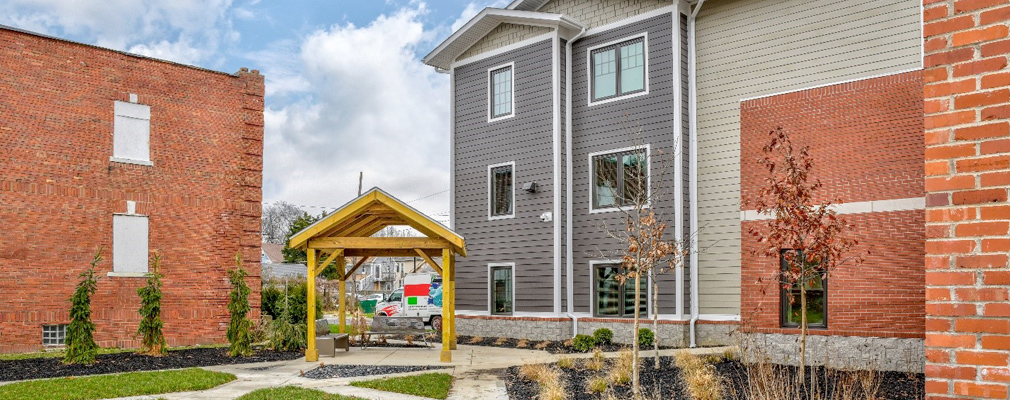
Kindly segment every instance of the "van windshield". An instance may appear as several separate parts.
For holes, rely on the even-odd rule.
[[[402,290],[397,290],[393,292],[392,292],[387,299],[386,302],[398,302],[401,300],[402,294]]]

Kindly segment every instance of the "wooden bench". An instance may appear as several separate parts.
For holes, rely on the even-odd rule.
[[[413,335],[420,334],[426,346],[429,346],[426,335],[425,323],[422,317],[401,317],[375,316],[372,321],[368,335],[379,335],[396,334]],[[363,347],[367,346],[367,340],[362,343]]]
[[[349,351],[349,334],[330,333],[329,322],[325,319],[320,319],[315,321],[316,327],[316,335],[317,349],[320,355],[325,355],[331,357],[335,357],[335,352],[337,348],[342,348],[346,351]]]

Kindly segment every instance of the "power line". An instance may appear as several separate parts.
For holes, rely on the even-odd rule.
[[[406,202],[408,203],[412,203],[432,197],[445,193],[449,191],[449,189],[447,189],[425,196]]]

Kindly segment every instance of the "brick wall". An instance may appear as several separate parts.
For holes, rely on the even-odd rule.
[[[923,198],[923,155],[922,78],[920,72],[915,71],[744,101],[741,106],[741,193],[747,211],[746,201],[757,195],[768,173],[755,162],[763,155],[761,149],[768,141],[768,132],[780,125],[799,146],[809,146],[814,165],[811,177],[824,183],[815,200],[845,203],[917,198]],[[868,254],[863,265],[846,264],[833,272],[828,282],[827,329],[812,330],[810,334],[904,338],[922,338],[924,321],[924,212],[921,208],[901,211],[855,213],[842,216],[856,228],[850,234],[860,242],[852,253]],[[765,257],[750,229],[765,226],[763,221],[743,221],[742,240],[742,330],[749,332],[799,334],[799,329],[780,329],[780,292],[772,277],[779,267],[779,260]]]
[[[925,83],[926,151],[927,196],[926,319],[927,394],[928,399],[1007,398],[1010,379],[1010,306],[1007,302],[1010,273],[1008,266],[1010,208],[1007,204],[1007,189],[1010,184],[1010,103],[1010,73],[1007,69],[1010,46],[1008,31],[1010,7],[1005,0],[924,0]]]
[[[0,28],[0,151],[0,334],[0,352],[28,351],[41,347],[41,325],[69,323],[69,299],[80,275],[97,249],[104,246],[106,259],[97,266],[101,278],[92,304],[100,346],[136,347],[139,299],[135,290],[146,282],[143,278],[106,277],[112,269],[112,214],[126,212],[126,201],[136,201],[138,213],[150,216],[149,248],[163,255],[164,288],[163,317],[169,345],[223,342],[227,321],[227,269],[234,268],[234,256],[240,250],[251,275],[248,282],[254,290],[251,301],[258,305],[262,142],[263,76],[244,69],[233,76]],[[151,108],[151,166],[111,162],[113,135],[113,101],[127,101],[132,92]]]

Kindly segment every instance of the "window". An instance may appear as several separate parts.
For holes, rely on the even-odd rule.
[[[152,165],[150,161],[150,106],[130,102],[114,101],[114,125],[113,156],[109,158],[112,161],[148,165]],[[135,100],[135,96],[131,95],[131,100]]]
[[[603,317],[634,317],[635,286],[634,279],[627,279],[623,284],[619,281],[618,276],[621,272],[620,264],[615,263],[611,264],[603,264],[593,265],[594,277],[595,315]],[[640,305],[639,310],[640,316],[646,316],[648,307],[648,279],[640,279]]]
[[[394,303],[399,302],[402,300],[402,295],[403,291],[402,289],[398,289],[394,291],[393,291],[386,300],[386,302],[390,303]]]
[[[808,327],[815,328],[826,328],[827,312],[826,314],[827,284],[826,279],[818,278],[806,284],[807,316]],[[799,327],[801,323],[802,311],[799,285],[793,285],[787,289],[784,283],[781,292],[781,322],[783,327]],[[784,271],[789,270],[789,263],[786,257],[798,254],[793,250],[781,250],[780,255],[780,268]]]
[[[590,50],[590,63],[592,81],[591,88],[591,102],[605,100],[632,94],[647,92],[646,49],[646,37],[642,36],[637,38]]]
[[[67,326],[66,324],[61,324],[57,325],[42,325],[42,344],[45,346],[60,346],[65,345]]]
[[[148,271],[148,217],[139,215],[118,214],[113,216],[113,274],[132,275],[145,275]]]
[[[513,264],[501,264],[489,266],[491,283],[490,290],[491,307],[490,311],[492,315],[511,314],[513,311]]]
[[[509,163],[489,166],[489,219],[513,218],[515,214],[514,206],[515,196],[514,171],[514,162]]]
[[[513,70],[514,64],[497,67],[489,70],[489,122],[513,115],[514,101]]]
[[[648,205],[649,187],[649,181],[647,160],[648,156],[648,147],[622,150],[608,153],[595,153],[590,155],[590,160],[592,172],[592,210],[598,210],[635,205],[638,200]]]

